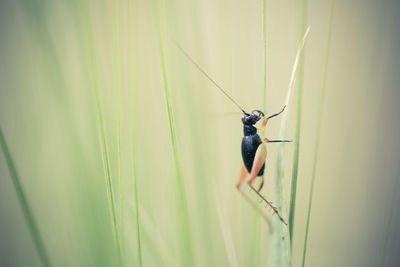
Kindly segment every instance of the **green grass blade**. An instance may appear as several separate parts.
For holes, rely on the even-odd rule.
[[[164,233],[160,231],[158,226],[155,223],[150,216],[146,211],[146,209],[138,203],[138,210],[142,211],[140,219],[141,219],[141,232],[144,238],[147,242],[145,243],[150,251],[151,255],[158,256],[162,262],[162,266],[173,266],[173,267],[177,266],[176,262],[176,256],[171,248],[170,244],[166,242],[165,238],[163,235]],[[134,213],[133,209],[130,210]],[[135,206],[134,202],[132,205]]]
[[[28,228],[36,249],[42,262],[43,266],[48,267],[52,266],[44,243],[38,227],[35,220],[27,199],[23,188],[13,160],[8,147],[6,140],[0,126],[0,143],[10,174],[23,214],[25,219],[27,223]]]
[[[266,15],[267,10],[266,8],[267,4],[267,0],[262,0],[262,31],[263,53],[263,107],[262,109],[265,115],[267,112],[267,23],[266,19],[267,13]],[[254,215],[254,224],[252,228],[253,233],[252,231],[253,239],[251,242],[260,246],[262,237],[261,236],[261,230],[263,226],[264,228],[262,217],[261,218],[257,211]],[[254,247],[250,247],[252,253],[250,261],[250,266],[259,266],[261,258],[260,257],[260,252],[261,250]],[[250,200],[249,202],[252,206],[254,205]],[[258,210],[257,206],[253,206]],[[264,135],[266,133],[264,130]]]
[[[225,248],[226,253],[231,267],[237,267],[239,266],[235,248],[234,245],[233,237],[231,232],[231,228],[229,224],[226,220],[226,215],[225,215],[221,206],[221,200],[216,191],[214,189],[214,195],[217,211],[220,224],[224,242]]]
[[[396,207],[395,203],[399,203],[396,201],[399,189],[400,177],[400,175],[396,177],[395,185],[393,188],[391,200],[390,204],[388,207],[388,211],[385,213],[389,213],[388,215],[387,224],[385,228],[386,229],[386,233],[385,233],[383,246],[382,253],[381,265],[382,267],[386,266],[387,256],[387,248],[389,244],[390,236],[390,232],[392,227],[393,217]]]
[[[326,54],[325,55],[325,62],[323,78],[322,85],[322,89],[320,101],[318,111],[318,117],[316,131],[316,136],[314,148],[314,155],[312,173],[309,200],[305,234],[303,251],[302,262],[302,266],[304,267],[305,265],[308,237],[310,221],[313,194],[315,181],[317,162],[318,164],[318,157],[320,138],[320,133],[322,121],[323,113],[323,106],[326,92],[326,88],[328,69],[328,61],[330,52],[332,29],[332,25],[334,6],[334,0],[333,0],[331,4],[331,8],[329,22],[328,38]]]
[[[119,217],[119,225],[121,233],[122,233],[120,245],[121,247],[121,254],[122,260],[125,260],[124,237],[124,214],[123,201],[122,178],[122,170],[121,147],[121,99],[120,95],[121,87],[121,64],[120,59],[121,55],[120,50],[120,41],[119,43],[120,35],[119,14],[120,10],[119,5],[119,1],[114,1],[114,35],[115,45],[114,50],[115,55],[116,73],[115,78],[116,82],[115,86],[116,90],[117,119],[117,151],[118,173],[118,195]]]
[[[310,30],[310,27],[308,27],[305,32],[301,41],[298,46],[296,53],[296,55],[292,70],[290,79],[286,96],[285,105],[288,106],[290,99],[292,90],[293,90],[295,84],[295,80],[298,69],[299,62],[301,55],[303,49]],[[285,127],[282,128],[286,122],[287,112],[283,112],[285,113],[282,113],[282,119],[281,123],[280,134],[282,134],[285,129]]]
[[[121,79],[120,75],[121,71],[120,60],[120,45],[119,41],[120,35],[119,30],[119,5],[118,1],[114,1],[114,37],[115,45],[114,49],[115,59],[115,71],[116,69],[115,78],[116,99],[117,113],[117,152],[118,172],[119,194],[120,219],[122,220],[122,198],[121,200],[122,192],[121,188],[122,182],[122,174],[121,151],[121,101],[120,97],[121,85]]]
[[[117,219],[114,196],[111,174],[111,169],[110,165],[108,147],[106,139],[106,135],[102,111],[99,88],[98,83],[96,69],[95,57],[91,31],[90,28],[87,8],[84,4],[80,4],[81,17],[84,25],[85,40],[89,57],[89,67],[90,79],[96,110],[97,125],[102,157],[103,168],[105,179],[109,210],[111,217],[111,222],[118,253],[118,259],[120,266],[123,266],[120,243]]]
[[[298,168],[299,162],[300,140],[301,115],[302,105],[303,78],[304,57],[301,56],[299,62],[299,69],[298,90],[297,101],[296,124],[296,130],[295,135],[293,163],[292,171],[291,190],[290,196],[289,219],[289,225],[290,243],[292,244],[293,239],[293,235],[295,212],[296,200],[297,186]],[[301,14],[301,23],[300,34],[302,34],[306,27],[306,17],[307,1],[303,0],[301,5],[302,9]]]
[[[263,42],[263,57],[264,73],[263,92],[264,92],[263,97],[263,110],[266,115],[266,100],[267,80],[267,34],[266,15],[266,1],[268,0],[263,0],[262,11],[262,22]]]
[[[157,38],[161,68],[163,85],[169,124],[169,126],[173,158],[176,176],[177,194],[179,213],[180,217],[179,222],[179,228],[181,243],[182,255],[182,266],[193,266],[190,231],[188,210],[183,178],[178,154],[174,124],[173,113],[170,97],[170,91],[167,78],[167,72],[164,54],[162,38],[158,13],[157,4],[155,0],[153,0],[154,16],[157,34]]]
[[[118,117],[118,168],[120,192],[119,193],[120,217],[120,222],[121,232],[123,233],[125,228],[124,219],[124,200],[122,186],[123,185],[121,160],[122,162],[121,153],[121,98],[120,94],[121,84],[121,65],[120,59],[121,55],[120,50],[120,32],[118,19],[120,10],[119,5],[116,0],[115,9],[116,7],[115,13],[116,22],[115,20],[116,32],[116,52],[118,71],[117,93]],[[133,182],[134,204],[135,222],[136,237],[137,255],[137,263],[139,267],[143,265],[141,237],[141,216],[139,204],[139,193],[138,186],[137,165],[135,159],[135,151],[133,151],[133,156],[132,162],[133,168],[133,177],[132,175]],[[135,103],[133,106],[133,120],[132,124],[137,126],[136,120]],[[133,130],[133,150],[134,150],[136,142],[136,134]],[[121,248],[123,252],[125,252],[123,243],[121,239]],[[132,90],[133,96],[136,90]],[[129,4],[128,5],[128,9],[130,9]],[[135,96],[133,99],[137,98]]]
[[[141,243],[140,224],[140,213],[138,201],[139,197],[138,195],[137,176],[136,169],[136,165],[137,164],[133,163],[133,169],[134,191],[134,202],[136,218],[136,237],[138,253],[138,266],[141,267],[142,267],[142,252]]]
[[[283,226],[283,224],[278,220],[273,220],[273,226],[274,232],[271,239],[272,247],[271,251],[270,264],[272,266],[286,266],[290,265],[290,244],[288,234],[289,236],[288,228]],[[286,203],[283,185],[284,172],[283,169],[283,150],[284,144],[279,144],[277,159],[277,165],[276,186],[275,190],[276,196],[276,205],[280,208],[281,214],[285,219],[286,215]],[[287,91],[285,105],[288,106],[290,99],[291,93],[294,87],[299,61],[301,54],[310,29],[310,27],[308,27],[301,41],[298,46],[294,63],[293,65],[291,74]],[[287,112],[282,114],[282,117],[279,136],[283,140],[286,127]],[[283,233],[283,240],[282,241],[282,235]]]

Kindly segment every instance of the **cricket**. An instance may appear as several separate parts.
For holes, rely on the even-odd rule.
[[[243,126],[243,131],[244,135],[241,144],[241,151],[243,163],[239,178],[236,187],[246,200],[251,202],[251,200],[245,196],[241,190],[241,186],[248,175],[250,175],[247,183],[250,189],[256,193],[260,198],[260,199],[266,203],[278,217],[283,224],[287,225],[286,221],[282,217],[277,209],[272,202],[267,200],[260,192],[264,184],[264,174],[267,152],[267,148],[266,144],[270,143],[293,142],[290,140],[270,140],[267,138],[261,138],[260,136],[264,131],[268,122],[271,118],[275,117],[284,112],[286,106],[285,104],[280,112],[269,116],[264,119],[260,127],[256,129],[255,124],[266,116],[264,114],[261,110],[254,110],[250,113],[247,112],[209,75],[196,62],[180,45],[175,42],[175,44],[185,57],[219,89],[223,94],[239,108],[243,114],[242,120]],[[260,187],[256,188],[252,185],[257,177],[261,177]]]

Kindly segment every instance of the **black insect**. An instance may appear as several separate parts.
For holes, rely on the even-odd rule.
[[[227,94],[225,90],[214,81],[177,43],[176,45],[181,51],[205,76],[227,97],[242,111],[244,115],[242,118],[244,137],[242,139],[241,149],[243,162],[240,176],[236,186],[239,191],[242,183],[250,173],[250,177],[247,183],[252,190],[268,205],[272,208],[274,212],[285,225],[286,223],[279,213],[275,206],[262,195],[260,193],[264,183],[264,178],[265,162],[267,154],[266,143],[292,142],[288,140],[270,140],[266,138],[261,138],[260,135],[264,130],[268,122],[268,120],[280,114],[284,111],[286,106],[278,113],[272,115],[264,119],[261,127],[257,129],[255,125],[258,121],[264,117],[264,113],[259,110],[255,110],[250,114],[245,111],[232,97]],[[253,188],[253,182],[257,176],[261,176],[261,183],[258,189]]]

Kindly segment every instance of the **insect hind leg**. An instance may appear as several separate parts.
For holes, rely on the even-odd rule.
[[[237,183],[236,187],[239,192],[246,201],[261,215],[268,224],[270,227],[271,223],[269,219],[262,211],[257,205],[257,204],[252,201],[241,189],[240,187],[243,182],[248,174],[249,174],[243,163],[242,166],[242,167],[238,182]]]
[[[257,191],[260,192],[264,185],[264,175],[262,175],[261,178],[261,182]]]
[[[245,166],[244,165],[243,163],[242,166],[242,167],[240,175],[236,186],[238,190],[239,188],[240,190],[240,187],[243,182],[248,174],[248,172]]]
[[[257,149],[253,163],[252,170],[251,168],[250,178],[248,182],[249,187],[269,206],[271,207],[271,208],[274,212],[278,216],[282,223],[287,224],[283,218],[279,213],[279,212],[276,207],[272,205],[272,203],[265,198],[259,191],[254,188],[253,183],[254,179],[256,178],[258,174],[265,162],[266,154],[267,154],[266,145],[262,142]]]
[[[260,193],[250,184],[249,183],[250,188],[265,202],[268,206],[270,206],[274,213],[275,215],[276,213],[282,223],[286,225],[287,225],[286,221],[283,218],[279,213],[278,209],[274,206],[273,206],[272,202],[269,201]]]

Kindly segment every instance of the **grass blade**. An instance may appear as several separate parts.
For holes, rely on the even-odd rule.
[[[158,230],[159,228],[146,211],[143,206],[138,204],[138,210],[141,210],[141,229],[143,236],[147,241],[146,244],[152,255],[156,256],[159,255],[162,262],[162,266],[176,266],[176,256],[171,248],[170,244],[167,243],[163,235],[164,233]],[[133,206],[136,206],[136,203],[132,203]]]
[[[84,25],[85,40],[88,52],[89,60],[89,66],[90,80],[96,108],[96,113],[98,133],[98,137],[100,142],[104,175],[105,179],[109,210],[111,217],[111,222],[113,230],[113,234],[116,242],[118,254],[118,259],[120,266],[123,266],[120,243],[117,219],[111,173],[111,169],[110,165],[108,147],[106,139],[106,135],[102,111],[99,88],[97,78],[95,58],[92,36],[90,29],[87,7],[82,4],[80,6],[81,17]]]
[[[298,69],[299,60],[306,40],[308,36],[310,29],[310,25],[306,30],[302,39],[297,49],[295,60],[292,70],[287,93],[285,103],[286,106],[288,106],[290,99],[291,95],[291,91],[293,90],[295,82],[295,80]],[[286,112],[282,114],[282,121],[281,126],[284,124],[286,123],[286,117]],[[280,130],[284,130],[285,128],[282,129],[282,126]]]
[[[387,248],[389,244],[390,236],[389,234],[391,230],[393,221],[393,216],[397,206],[394,204],[399,202],[396,202],[399,189],[400,177],[400,175],[396,177],[395,185],[393,188],[391,200],[390,205],[388,205],[387,212],[385,213],[389,213],[387,217],[388,217],[387,222],[385,229],[387,229],[384,238],[384,244],[383,244],[381,264],[382,267],[386,266],[387,258]]]
[[[299,76],[298,87],[296,121],[296,128],[294,148],[293,165],[292,170],[291,191],[290,196],[289,219],[289,226],[290,242],[292,245],[294,224],[295,210],[296,199],[297,187],[298,167],[299,161],[300,139],[301,116],[302,102],[303,74],[304,58],[302,55],[299,60]],[[301,29],[300,31],[301,35],[304,31],[306,26],[306,16],[307,0],[303,0],[301,5],[302,9],[301,16]]]
[[[168,117],[171,142],[176,177],[178,208],[180,217],[179,224],[179,230],[181,242],[182,256],[182,266],[193,266],[193,263],[191,247],[191,241],[189,225],[189,219],[187,203],[181,166],[180,165],[180,160],[178,154],[172,107],[170,99],[169,85],[168,85],[166,64],[165,62],[162,38],[158,13],[157,2],[153,0],[154,15],[156,31],[157,31],[157,37],[162,76],[162,80],[164,89],[164,93]]]
[[[316,131],[316,136],[314,148],[314,154],[312,174],[311,180],[309,200],[307,217],[305,234],[303,251],[302,262],[302,266],[304,267],[305,265],[309,229],[313,194],[315,181],[316,169],[318,161],[318,157],[320,138],[320,133],[322,121],[323,113],[323,107],[326,91],[326,87],[328,68],[328,62],[330,51],[331,40],[332,30],[332,24],[334,8],[334,0],[332,0],[330,13],[329,24],[328,37],[327,48],[325,58],[324,74],[322,84],[322,89],[319,107],[318,112],[318,117]]]
[[[273,220],[273,226],[274,232],[271,241],[272,245],[270,261],[270,266],[286,266],[290,265],[290,246],[287,227],[283,227],[283,224],[278,220]],[[286,204],[283,186],[284,171],[283,170],[283,143],[278,145],[277,165],[276,186],[275,190],[277,207],[279,207],[282,215],[284,218],[286,215]],[[292,70],[287,91],[285,105],[288,106],[292,90],[294,87],[298,66],[299,59],[311,27],[308,27],[301,41],[298,46],[295,59]],[[282,116],[279,137],[283,139],[286,127],[287,113],[286,111]]]
[[[13,160],[11,155],[6,141],[0,126],[0,143],[10,174],[23,214],[25,219],[27,223],[28,228],[36,249],[42,262],[43,266],[48,267],[52,266],[44,243],[38,227],[35,220],[27,199],[18,174]]]
[[[119,226],[122,233],[120,244],[121,248],[121,260],[126,260],[125,254],[124,243],[124,211],[123,200],[122,179],[121,138],[121,74],[121,64],[120,59],[121,55],[120,50],[120,33],[119,14],[120,10],[119,5],[119,1],[115,1],[114,6],[114,40],[115,42],[114,47],[116,71],[115,75],[116,85],[115,83],[116,93],[117,117],[117,151],[118,173],[118,195],[119,217]],[[136,177],[133,178],[136,179]]]
[[[239,266],[235,249],[233,239],[231,232],[231,228],[227,221],[225,219],[225,215],[221,206],[221,200],[218,196],[217,191],[216,193],[214,189],[214,194],[215,202],[217,206],[217,211],[220,224],[223,236],[224,243],[225,247],[225,250],[228,257],[229,263],[231,267],[237,267]]]
[[[267,15],[267,10],[266,8],[267,4],[267,0],[262,0],[262,31],[263,53],[263,106],[262,111],[263,109],[264,114],[267,114],[267,23],[266,19]],[[267,223],[269,230],[271,226],[270,222],[262,212],[260,212],[258,207],[241,191],[239,191],[250,204],[254,208],[258,211],[254,215],[254,225],[252,229],[253,240],[249,241],[259,245],[261,244],[261,229],[264,225],[260,224],[263,220],[259,217],[259,213]],[[260,249],[251,248],[251,252],[252,252],[250,264],[252,266],[256,266],[260,265],[261,261],[260,254]],[[266,134],[264,130],[264,136]]]
[[[262,22],[263,42],[263,60],[264,70],[264,74],[263,93],[264,91],[263,100],[263,110],[266,115],[266,99],[267,79],[267,42],[266,13],[266,1],[268,0],[263,0],[262,11]]]
[[[136,165],[137,164],[133,163],[134,167],[133,165],[134,171],[133,169],[134,191],[134,203],[136,218],[136,231],[138,255],[138,266],[141,267],[142,267],[142,254],[141,243],[140,224],[140,214],[138,201],[139,197],[138,194],[136,166]]]

